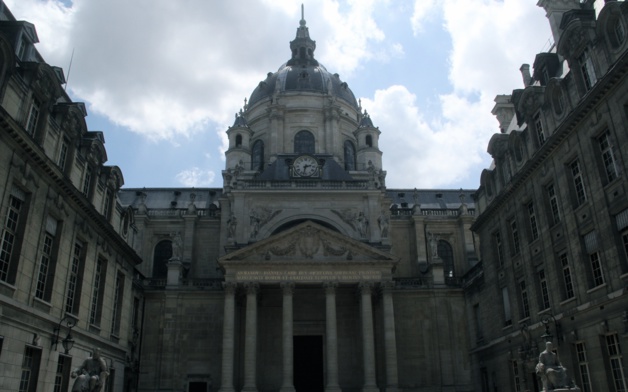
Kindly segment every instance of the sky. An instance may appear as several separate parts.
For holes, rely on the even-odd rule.
[[[491,113],[496,95],[524,87],[519,69],[523,63],[533,64],[536,53],[547,51],[553,41],[544,10],[536,5],[537,0],[234,0],[4,0],[16,18],[34,23],[40,42],[35,46],[49,64],[62,67],[68,81],[66,89],[73,101],[86,102],[88,130],[104,132],[109,165],[119,165],[124,175],[125,188],[150,187],[222,187],[221,170],[225,167],[226,131],[258,83],[290,58],[289,42],[295,38],[303,2],[310,35],[317,43],[315,57],[330,71],[347,83],[381,132],[379,143],[389,188],[478,188],[481,171],[491,165],[491,156],[485,151],[491,136],[499,131],[498,122]]]

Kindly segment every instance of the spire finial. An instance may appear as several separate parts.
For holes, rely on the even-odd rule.
[[[300,24],[301,26],[305,26],[306,24],[306,22],[304,18],[304,5],[302,2],[301,7],[301,17]]]

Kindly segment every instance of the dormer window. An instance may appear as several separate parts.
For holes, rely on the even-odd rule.
[[[31,106],[29,110],[27,119],[26,124],[26,130],[30,135],[34,135],[34,132],[36,128],[38,119],[39,119],[40,109],[41,104],[37,99],[33,99]]]
[[[534,126],[536,131],[538,143],[539,147],[543,145],[545,143],[546,139],[546,138],[542,123],[541,118],[540,112],[537,112],[534,117]]]
[[[16,50],[16,54],[19,60],[24,61],[26,60],[26,57],[29,43],[25,37],[26,36],[22,36],[19,40]]]
[[[313,134],[305,130],[303,130],[298,132],[295,136],[294,143],[294,152],[298,154],[315,154],[315,139]]]
[[[625,29],[623,24],[621,20],[617,20],[614,26],[613,27],[616,43],[619,46],[624,41],[625,37]]]
[[[365,139],[366,144],[368,147],[372,147],[373,145],[372,136],[370,135],[366,135],[366,141]]]
[[[578,61],[581,74],[585,87],[588,92],[597,81],[597,77],[596,77],[592,59],[588,49],[585,49],[582,54],[578,57]]]
[[[237,136],[236,134],[235,143],[236,147],[241,147],[242,145],[242,137],[239,133]]]

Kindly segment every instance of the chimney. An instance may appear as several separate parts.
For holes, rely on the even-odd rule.
[[[539,0],[536,5],[545,9],[547,17],[549,21],[554,41],[554,43],[558,44],[561,35],[560,26],[563,14],[568,11],[581,8],[580,0]]]
[[[532,81],[532,79],[530,71],[530,65],[528,64],[522,64],[522,65],[519,70],[520,70],[523,79],[524,87],[524,88],[531,85]]]

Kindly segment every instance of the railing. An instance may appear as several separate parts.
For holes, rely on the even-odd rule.
[[[332,181],[310,180],[288,181],[270,181],[248,180],[239,180],[234,188],[239,189],[276,189],[280,188],[311,189],[322,189],[326,190],[335,189],[370,189],[369,181]],[[374,186],[371,188],[375,189]]]
[[[151,217],[178,217],[182,216],[187,213],[187,209],[149,209],[146,214]],[[214,209],[198,209],[196,212],[197,216],[202,217],[206,216],[213,217],[220,217],[220,210]]]
[[[460,210],[456,208],[457,209],[420,209],[420,215],[425,216],[447,216],[456,217],[460,216]],[[394,219],[402,219],[413,215],[413,208],[391,208],[391,217]],[[467,209],[467,215],[471,216],[475,216],[475,209]]]
[[[168,286],[167,279],[149,279],[144,279],[143,284],[144,288],[149,289],[165,289],[166,287],[170,287],[182,289],[191,289],[214,290],[222,290],[222,285],[223,279],[209,278],[182,279],[177,285]]]
[[[402,289],[430,288],[430,283],[428,279],[420,278],[394,278],[393,280],[395,283],[395,288]]]

